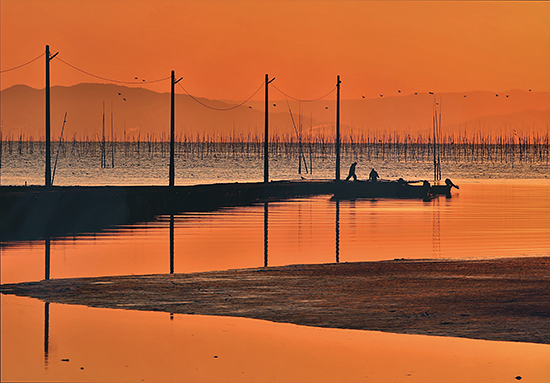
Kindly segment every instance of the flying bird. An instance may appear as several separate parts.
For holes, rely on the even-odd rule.
[[[428,93],[433,95],[435,93],[432,92],[430,92]]]
[[[325,109],[328,109],[328,106],[326,106]]]
[[[417,92],[415,92],[414,95],[417,95]]]
[[[250,105],[249,108],[252,108]]]
[[[506,95],[507,99],[509,96],[510,95]]]
[[[531,89],[529,89],[529,92],[531,92]]]
[[[498,94],[495,94],[496,97],[498,97]]]
[[[123,101],[126,101],[126,98],[123,98]]]
[[[273,106],[275,107],[276,105],[274,102]]]
[[[398,90],[398,93],[401,93],[401,90]]]
[[[139,78],[137,77],[133,78],[137,80]]]
[[[383,97],[383,94],[380,94],[380,97]]]
[[[121,95],[120,91],[119,93],[118,91],[118,95]]]
[[[365,98],[364,94],[363,96],[362,94],[362,98]]]
[[[467,97],[465,94],[463,97]]]
[[[145,79],[142,79],[143,82],[145,82]]]

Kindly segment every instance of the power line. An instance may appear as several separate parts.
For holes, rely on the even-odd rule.
[[[241,103],[237,105],[231,107],[225,108],[218,108],[210,106],[202,102],[194,96],[191,94],[179,83],[178,84],[182,89],[188,95],[195,101],[205,107],[213,110],[220,111],[227,111],[235,109],[242,106],[258,93],[262,88],[264,86],[263,81],[262,83],[258,89],[247,99]]]
[[[280,90],[277,86],[273,84],[272,86],[278,91],[286,97],[296,101],[303,102],[312,102],[320,100],[326,97],[332,93],[336,90],[336,87],[331,90],[331,91],[320,97],[313,99],[299,99],[291,96]]]
[[[58,57],[57,59],[66,65],[70,67],[87,75],[103,80],[114,83],[129,84],[148,84],[155,83],[163,81],[170,79],[170,76],[163,78],[155,80],[149,81],[127,81],[115,80],[99,76],[86,71],[75,66],[65,61]]]
[[[45,53],[42,53],[42,54],[35,58],[23,64],[19,65],[15,67],[4,70],[1,70],[0,73],[3,73],[15,70],[23,67],[37,60],[43,56],[44,56]]]

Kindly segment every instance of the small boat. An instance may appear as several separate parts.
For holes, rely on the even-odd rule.
[[[451,197],[451,190],[453,187],[459,190],[459,186],[455,185],[448,177],[446,180],[445,178],[445,185],[432,185],[430,189],[431,192],[434,196],[439,195],[444,195],[449,198]]]
[[[454,187],[458,189],[458,186],[454,185],[450,179],[445,179],[445,185],[432,185],[427,181],[406,181],[401,178],[395,181],[390,180],[370,181],[343,181],[336,184],[335,187],[334,199],[376,198],[406,198],[430,200],[439,195],[451,196],[451,188]]]

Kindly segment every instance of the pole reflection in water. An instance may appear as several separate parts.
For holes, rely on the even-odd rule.
[[[174,216],[172,213],[170,216],[170,274],[174,274]]]
[[[268,202],[264,202],[264,267],[268,267]]]
[[[50,241],[51,243],[50,237],[46,237],[45,240],[45,279],[48,280],[50,279]]]
[[[46,370],[48,368],[49,356],[49,307],[50,303],[45,301],[44,306],[44,365]]]
[[[340,234],[339,225],[340,224],[339,219],[340,214],[339,209],[339,200],[336,200],[336,207],[335,228],[335,245],[336,259],[336,263],[339,263],[339,238]]]
[[[440,206],[439,199],[434,200],[433,213],[433,233],[432,237],[433,257],[436,258],[441,258],[441,239],[440,234],[441,230],[440,225]]]

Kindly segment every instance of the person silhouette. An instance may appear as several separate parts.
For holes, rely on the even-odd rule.
[[[369,181],[376,182],[379,177],[379,176],[375,169],[373,167],[369,175]]]
[[[347,175],[346,181],[353,177],[353,180],[356,181],[357,179],[357,175],[356,177],[355,171],[357,163],[358,162],[353,162],[350,167],[348,177]]]

